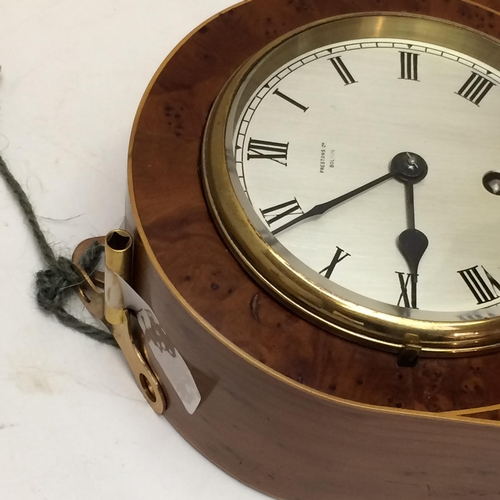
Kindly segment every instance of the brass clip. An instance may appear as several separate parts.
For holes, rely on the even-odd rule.
[[[398,366],[407,367],[415,367],[417,363],[420,352],[422,348],[419,335],[407,333],[405,334],[404,343],[402,350],[398,354],[397,362]]]
[[[133,240],[131,235],[123,230],[113,230],[105,237],[97,238],[98,242],[103,244],[105,248],[105,273],[98,273],[91,279],[79,265],[80,257],[96,238],[86,240],[79,245],[73,254],[73,261],[80,270],[86,281],[79,289],[80,298],[89,311],[109,328],[123,353],[132,372],[137,384],[143,395],[155,412],[162,414],[166,409],[167,404],[165,395],[156,376],[150,368],[135,341],[130,324],[129,314],[120,283],[120,277],[127,282],[130,278],[131,263],[133,248]],[[96,285],[104,286],[104,291]]]
[[[100,237],[96,238],[90,238],[83,241],[74,250],[72,259],[73,263],[85,280],[78,288],[78,293],[79,297],[89,312],[95,317],[106,324],[104,313],[104,272],[96,270],[90,277],[80,264],[82,257],[92,244],[97,243],[104,246],[105,241],[105,237]]]

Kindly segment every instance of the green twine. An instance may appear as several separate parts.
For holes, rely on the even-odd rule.
[[[32,206],[26,194],[18,182],[11,173],[2,157],[0,155],[0,174],[4,179],[13,195],[17,200],[31,229],[37,244],[48,267],[36,274],[36,286],[37,292],[36,297],[39,307],[46,312],[54,315],[64,325],[82,333],[93,339],[106,344],[117,346],[116,342],[111,333],[83,322],[66,311],[65,306],[70,294],[78,286],[86,280],[71,260],[61,256],[57,258],[40,227]],[[94,273],[102,257],[103,247],[95,242],[82,257],[80,265],[90,277]]]

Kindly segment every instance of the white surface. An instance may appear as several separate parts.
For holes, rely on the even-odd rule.
[[[18,180],[26,189],[50,241],[59,252],[68,255],[79,241],[92,235],[100,235],[121,224],[124,214],[127,146],[137,105],[152,75],[171,49],[196,26],[220,10],[232,4],[233,0],[25,0],[0,0],[0,151]],[[44,265],[15,202],[0,181],[0,307],[3,322],[0,331],[0,499],[5,500],[63,500],[165,498],[173,500],[257,499],[265,497],[243,486],[213,466],[181,438],[164,419],[156,416],[140,395],[119,352],[65,328],[36,309],[32,275]]]

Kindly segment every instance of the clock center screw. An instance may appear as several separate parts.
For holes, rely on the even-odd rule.
[[[415,184],[423,180],[427,176],[428,170],[428,166],[424,159],[420,155],[410,152],[403,152],[396,155],[391,162],[390,171],[394,174],[395,178],[401,182]]]

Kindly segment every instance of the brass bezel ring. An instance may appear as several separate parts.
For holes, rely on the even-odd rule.
[[[240,109],[233,103],[245,103],[264,78],[293,58],[320,47],[343,41],[372,38],[387,38],[411,40],[442,46],[479,60],[500,71],[500,45],[498,41],[479,32],[450,22],[427,17],[404,14],[371,13],[330,18],[298,29],[277,40],[255,55],[240,68],[224,88],[214,105],[205,130],[202,153],[202,179],[209,207],[222,236],[236,257],[252,276],[282,302],[303,317],[326,330],[364,345],[392,352],[398,352],[405,348],[408,338],[418,337],[421,345],[420,355],[439,357],[463,356],[482,353],[500,348],[500,304],[471,312],[448,313],[411,310],[369,299],[332,283],[308,268],[290,254],[252,213],[251,205],[233,183],[227,155],[227,144]],[[473,320],[462,320],[463,316]],[[247,84],[253,78],[255,83]]]

